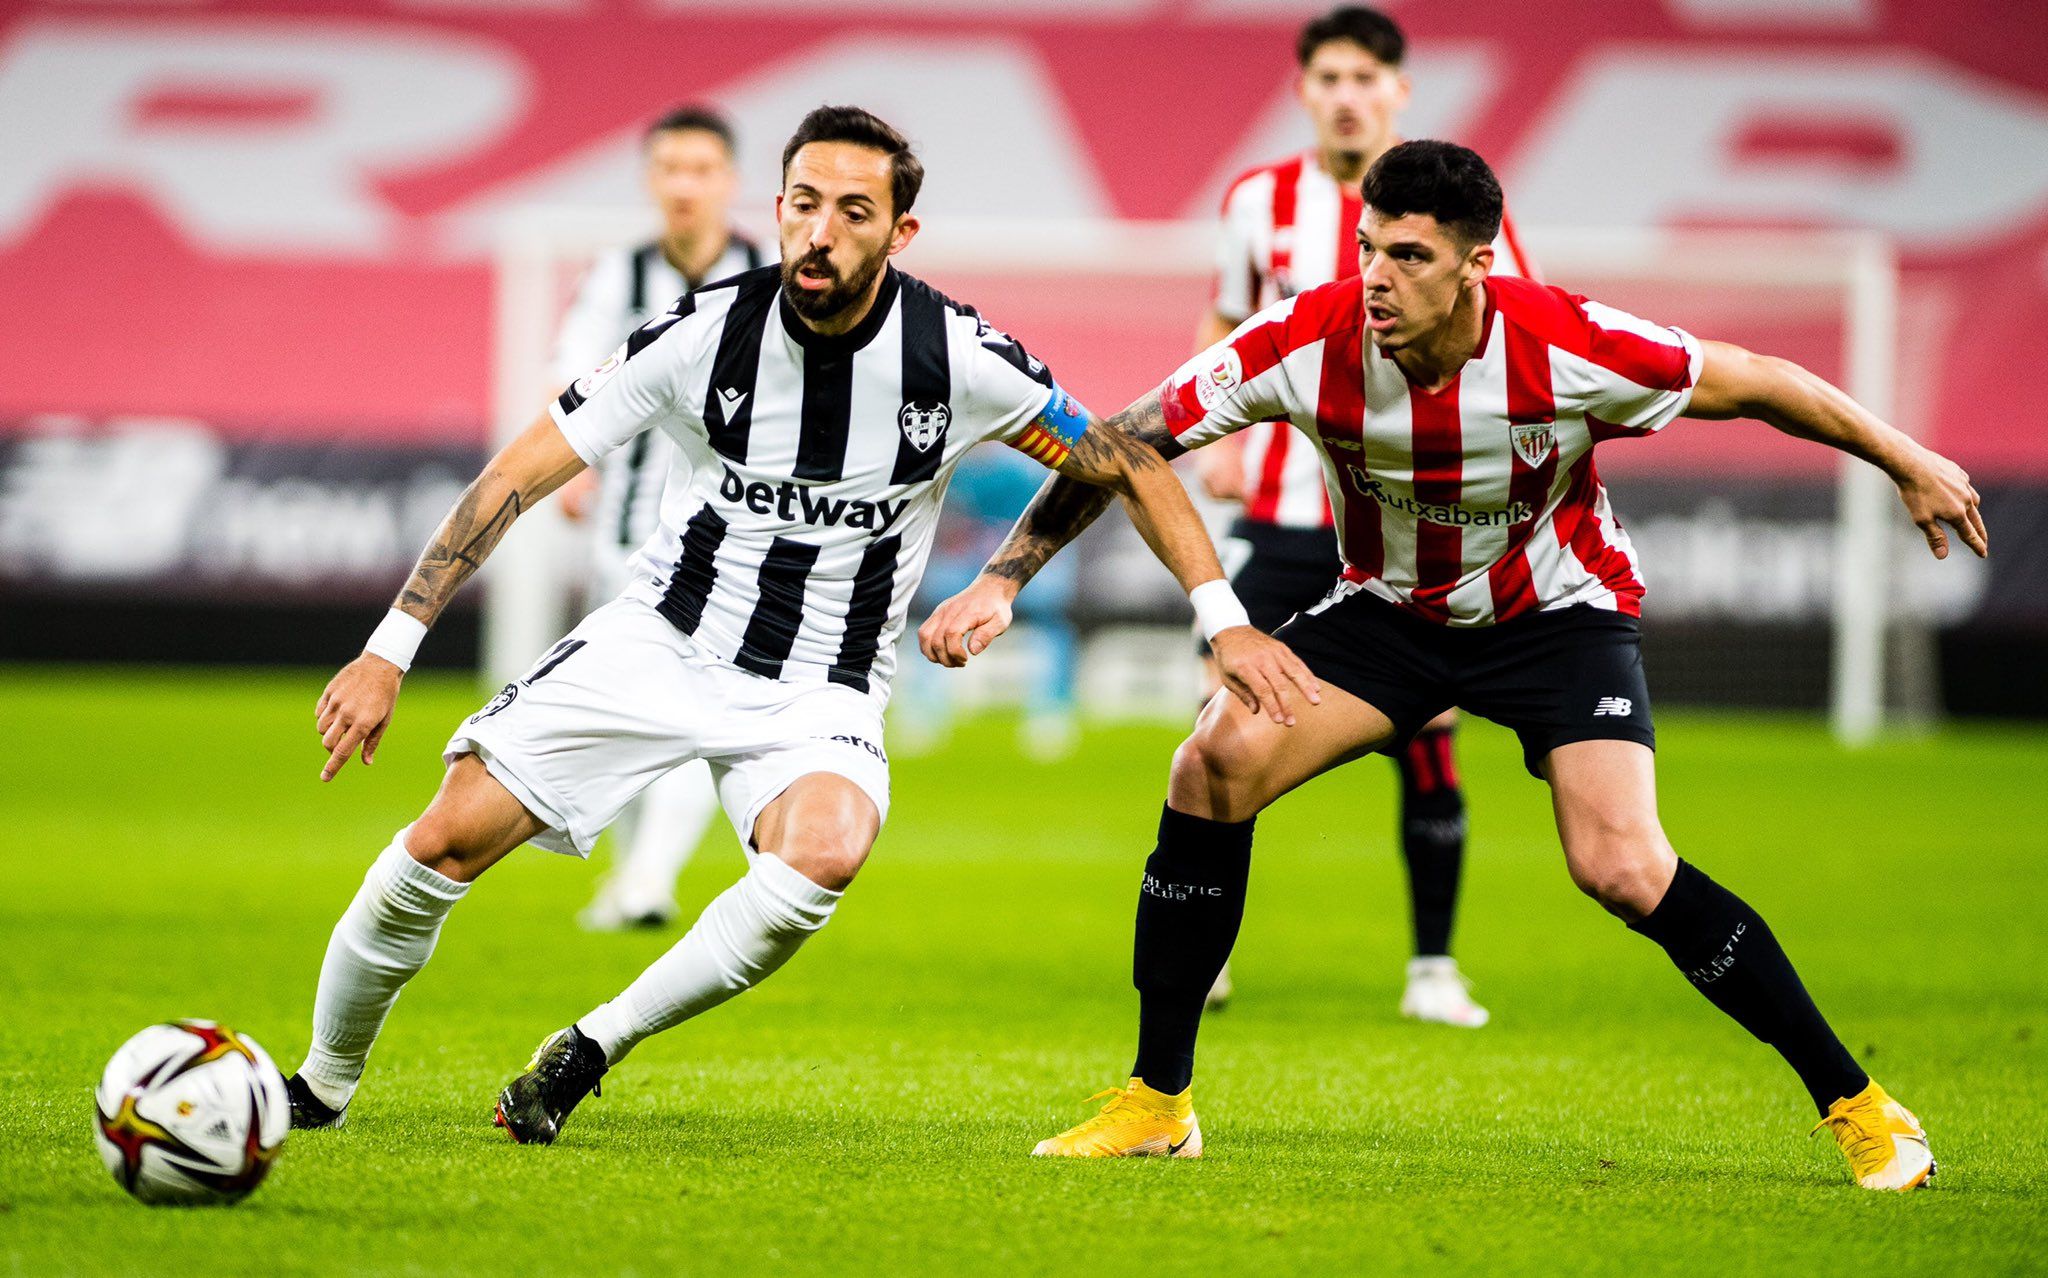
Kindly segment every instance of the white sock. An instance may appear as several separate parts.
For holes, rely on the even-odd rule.
[[[362,886],[334,928],[319,976],[313,1018],[313,1044],[298,1072],[321,1101],[338,1110],[352,1098],[371,1048],[390,1009],[407,981],[422,967],[433,952],[445,915],[470,888],[416,862],[405,848],[406,827],[371,865]]]
[[[625,841],[613,872],[614,890],[628,913],[673,912],[676,881],[720,807],[708,763],[696,759],[658,778],[639,797],[630,838]]]
[[[709,904],[689,932],[618,996],[578,1021],[579,1029],[604,1049],[608,1063],[616,1063],[642,1039],[692,1018],[760,982],[786,962],[810,936],[826,924],[842,894],[818,886],[773,855],[755,856],[746,875]]]

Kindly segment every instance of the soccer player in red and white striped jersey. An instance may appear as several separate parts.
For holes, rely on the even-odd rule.
[[[1036,1153],[1075,1156],[1200,1153],[1190,1082],[1203,1000],[1239,929],[1256,815],[1302,782],[1367,752],[1393,750],[1453,704],[1515,730],[1530,772],[1548,783],[1567,866],[1576,885],[1664,951],[1713,1006],[1780,1053],[1805,1086],[1864,1188],[1906,1190],[1926,1184],[1934,1168],[1924,1129],[1863,1071],[1816,1008],[1775,936],[1754,909],[1674,852],[1657,818],[1651,715],[1638,638],[1644,575],[1593,466],[1596,444],[1651,437],[1677,418],[1757,418],[1790,435],[1830,445],[1885,470],[1937,557],[1947,556],[1949,526],[1980,556],[1988,550],[1977,494],[1960,466],[1913,441],[1798,365],[1651,324],[1558,289],[1489,274],[1501,205],[1498,183],[1479,155],[1448,142],[1407,142],[1388,151],[1365,175],[1360,274],[1265,309],[1113,421],[1171,454],[1282,414],[1318,451],[1336,505],[1346,570],[1326,600],[1278,632],[1321,682],[1320,697],[1272,722],[1219,695],[1175,756],[1166,803],[1139,897],[1134,974],[1141,998],[1138,1053],[1130,1081],[1095,1118],[1040,1144]],[[1102,504],[1055,483],[1039,495],[977,585],[934,613],[925,630],[975,630]]]
[[[1234,181],[1224,200],[1214,302],[1199,326],[1196,350],[1207,350],[1253,314],[1314,287],[1357,276],[1356,229],[1364,210],[1358,184],[1370,164],[1399,141],[1398,122],[1409,96],[1405,34],[1392,19],[1373,9],[1347,5],[1306,23],[1297,39],[1298,97],[1315,131],[1315,148],[1254,169]],[[1318,451],[1281,419],[1253,423],[1200,454],[1198,471],[1209,495],[1243,504],[1229,531],[1224,562],[1254,624],[1270,631],[1321,599],[1340,565],[1332,508]],[[1410,892],[1413,947],[1399,1009],[1404,1016],[1471,1028],[1485,1025],[1489,1012],[1473,1000],[1450,949],[1467,833],[1466,808],[1454,754],[1455,712],[1447,712],[1395,757],[1401,790],[1398,828]],[[1505,214],[1494,242],[1494,274],[1535,277]],[[1232,990],[1228,967],[1212,990],[1210,1006],[1219,1006]]]

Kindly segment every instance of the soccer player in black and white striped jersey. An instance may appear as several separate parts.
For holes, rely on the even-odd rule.
[[[682,454],[664,494],[661,529],[636,555],[632,583],[455,731],[440,794],[382,853],[335,930],[320,973],[311,1050],[289,1083],[296,1127],[338,1124],[390,1005],[430,954],[446,914],[479,875],[523,842],[577,855],[652,780],[691,758],[707,759],[750,862],[746,874],[624,992],[549,1038],[498,1100],[497,1119],[519,1141],[552,1142],[567,1114],[638,1041],[715,1006],[771,974],[827,921],[868,854],[889,805],[881,720],[893,659],[953,465],[979,441],[1005,441],[1068,476],[1121,494],[1139,531],[1189,592],[1231,691],[1283,724],[1320,689],[1291,651],[1249,625],[1187,495],[1151,440],[1086,415],[1035,357],[977,315],[888,264],[914,238],[922,168],[899,133],[858,108],[824,107],[809,115],[785,149],[778,219],[783,261],[694,293],[641,329],[491,462],[449,515],[365,652],[332,680],[316,708],[330,779],[359,747],[368,764],[390,720],[403,672],[428,626],[522,510],[648,428],[667,431]],[[998,608],[938,644],[962,661],[1008,624]]]
[[[601,255],[586,274],[556,336],[555,383],[563,388],[594,367],[628,335],[665,311],[676,298],[774,260],[759,245],[731,228],[730,213],[738,186],[734,133],[725,117],[705,107],[684,105],[651,124],[644,143],[645,181],[664,227],[660,238]],[[718,809],[708,764],[696,759],[654,782],[622,813],[613,830],[615,864],[578,920],[594,931],[667,924],[676,914],[674,883]],[[621,593],[630,579],[632,555],[657,531],[662,498],[676,450],[663,431],[646,431],[565,488],[557,500],[587,524],[591,559],[588,600],[607,601]]]

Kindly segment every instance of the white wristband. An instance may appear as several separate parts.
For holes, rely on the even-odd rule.
[[[1189,593],[1189,599],[1194,608],[1199,628],[1205,641],[1211,641],[1221,631],[1238,626],[1250,624],[1250,617],[1227,580],[1217,579],[1200,584]]]
[[[388,661],[407,672],[428,630],[427,624],[395,608],[389,610],[364,647],[363,651]]]

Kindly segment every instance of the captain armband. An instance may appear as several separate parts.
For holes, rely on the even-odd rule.
[[[1065,460],[1088,427],[1089,418],[1085,408],[1055,384],[1051,396],[1012,445],[1049,468],[1055,468]]]

